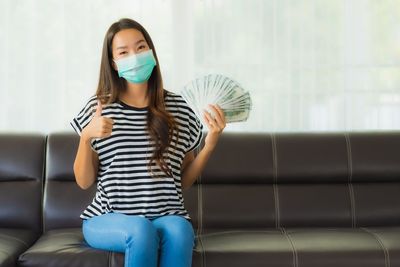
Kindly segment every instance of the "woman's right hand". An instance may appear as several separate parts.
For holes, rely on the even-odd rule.
[[[113,120],[110,118],[105,117],[101,116],[102,110],[102,104],[100,100],[98,100],[96,110],[91,120],[87,126],[82,130],[82,137],[89,141],[93,138],[103,138],[108,137],[111,135],[113,126]]]

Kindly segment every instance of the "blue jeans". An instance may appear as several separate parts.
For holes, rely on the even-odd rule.
[[[192,225],[188,220],[181,216],[173,215],[168,215],[150,219],[144,217],[133,215],[127,215],[120,213],[108,213],[102,215],[93,217],[83,221],[82,226],[83,235],[87,243],[94,248],[125,253],[125,267],[157,267],[157,263],[161,267],[190,267],[192,263],[192,254],[195,243],[195,237]]]

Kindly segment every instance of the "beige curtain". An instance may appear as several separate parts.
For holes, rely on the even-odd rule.
[[[108,1],[1,0],[0,5],[0,131],[37,132],[71,131],[69,122],[96,88],[103,37],[111,23],[122,17],[129,17],[137,20],[145,26],[155,42],[165,83],[167,89],[177,92],[193,78],[210,73],[220,73],[232,77],[252,93],[253,109],[248,122],[228,124],[226,131],[318,131],[400,129],[400,0],[255,0],[243,1],[221,0],[178,0]]]

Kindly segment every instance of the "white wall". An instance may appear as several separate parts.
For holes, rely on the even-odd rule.
[[[248,0],[244,1],[174,0],[117,1],[99,0],[86,1],[26,0],[1,0],[0,8],[0,131],[37,132],[47,133],[56,131],[71,130],[69,120],[75,116],[89,96],[95,92],[98,76],[102,41],[107,28],[115,21],[122,17],[130,17],[142,23],[153,38],[159,57],[166,88],[178,92],[190,80],[203,74],[217,72],[232,77],[250,91],[253,97],[253,109],[248,122],[228,124],[226,131],[315,131],[400,129],[400,0]]]

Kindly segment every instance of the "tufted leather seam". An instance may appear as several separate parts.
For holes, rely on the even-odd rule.
[[[368,233],[374,237],[377,241],[381,247],[384,253],[385,259],[385,267],[390,267],[390,257],[389,252],[385,246],[384,245],[381,239],[377,233],[375,233],[368,229],[363,227],[360,227],[360,229]]]
[[[199,238],[199,241],[201,249],[201,266],[204,267],[206,266],[206,253],[203,245],[202,240],[203,239]]]
[[[49,139],[49,135],[46,135],[45,137],[43,149],[43,158],[42,175],[40,191],[41,191],[40,200],[41,206],[40,204],[41,222],[41,232],[44,233],[46,229],[45,218],[45,212],[44,208],[45,204],[44,202],[45,196],[45,187],[48,182],[47,171],[47,162],[49,155],[48,156],[49,151],[48,146]]]
[[[286,231],[284,227],[281,227],[279,228],[283,234],[289,242],[291,246],[292,250],[293,258],[293,265],[294,267],[298,267],[298,257],[297,252],[294,245],[292,240],[289,235]]]
[[[203,245],[201,236],[203,231],[203,200],[202,193],[203,195],[202,189],[202,185],[200,181],[199,183],[198,192],[199,199],[198,201],[199,205],[198,232],[198,240],[200,245],[201,257],[201,266],[203,267],[207,266],[205,264],[205,256],[206,258],[204,247]],[[199,178],[201,182],[201,176],[201,174]]]
[[[197,186],[198,208],[198,220],[197,231],[198,242],[200,246],[201,262],[201,266],[204,267],[205,265],[205,253],[201,237],[203,230],[203,198],[202,193],[203,195],[202,188],[202,175],[200,174],[198,178]],[[200,147],[196,148],[198,154],[199,152],[199,148]]]
[[[276,139],[275,134],[271,133],[272,146],[272,150],[273,170],[273,189],[275,205],[275,227],[278,228],[280,227],[280,222],[279,203],[279,199],[278,194],[279,194],[277,182],[278,177],[277,166],[277,158],[276,143]]]
[[[356,228],[355,209],[355,203],[354,190],[352,182],[353,169],[352,162],[352,157],[351,144],[350,139],[348,133],[345,133],[346,146],[347,150],[348,170],[348,185],[350,200],[351,215],[352,221],[352,228]]]

